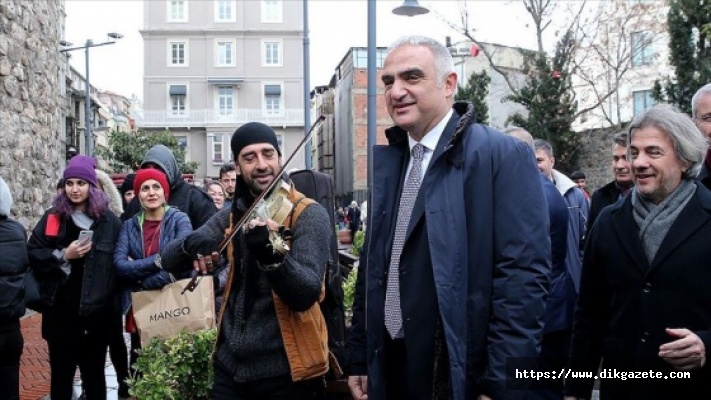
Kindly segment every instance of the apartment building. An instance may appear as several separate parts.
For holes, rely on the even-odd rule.
[[[367,198],[368,155],[367,140],[367,116],[369,111],[367,107],[367,79],[368,75],[367,64],[367,47],[351,47],[337,66],[332,83],[334,90],[333,96],[334,132],[333,152],[334,164],[333,172],[336,196],[339,205],[348,205],[353,199],[360,203]],[[376,144],[387,144],[384,131],[393,124],[386,107],[381,80],[382,66],[388,49],[384,47],[377,47],[376,52],[376,78],[377,86],[376,115]]]
[[[144,28],[142,32],[145,56],[143,109],[135,114],[137,129],[148,131],[169,130],[185,148],[188,160],[199,162],[196,177],[216,177],[220,167],[232,157],[229,145],[231,135],[242,124],[254,121],[263,122],[273,127],[277,133],[282,153],[286,159],[304,136],[303,55],[303,0],[156,0],[144,2]],[[291,168],[304,168],[304,154],[298,154]]]
[[[576,55],[576,73],[571,77],[578,104],[578,111],[586,110],[572,126],[575,131],[585,131],[613,127],[620,129],[632,120],[635,115],[654,105],[652,91],[655,81],[673,74],[669,63],[668,36],[666,24],[669,7],[667,2],[662,0],[614,0],[600,3],[599,8],[592,11],[595,16],[586,28],[586,33],[581,40]]]
[[[473,73],[486,72],[491,80],[488,87],[489,91],[486,100],[488,107],[489,120],[488,125],[500,129],[506,128],[508,117],[516,113],[526,115],[527,110],[520,104],[504,100],[526,84],[526,77],[523,72],[524,64],[524,50],[520,48],[482,42],[478,45],[468,41],[464,41],[451,45],[447,43],[454,60],[455,70],[458,75],[458,86],[464,87]],[[491,60],[486,57],[484,50],[490,54]]]

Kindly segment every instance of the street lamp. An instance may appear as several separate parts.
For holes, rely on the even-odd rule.
[[[367,34],[367,107],[368,111],[367,118],[367,153],[368,173],[367,182],[368,192],[372,191],[373,173],[373,148],[376,143],[377,121],[377,100],[376,77],[377,73],[376,60],[376,0],[368,0],[367,17],[367,25],[368,29]],[[417,0],[404,0],[402,5],[392,10],[393,14],[411,16],[425,14],[429,12],[427,8],[420,6]]]
[[[62,53],[68,52],[80,49],[85,49],[85,151],[87,156],[93,156],[93,137],[90,107],[91,100],[90,95],[89,64],[89,50],[91,47],[95,47],[113,44],[124,36],[121,34],[112,32],[107,34],[109,41],[98,43],[94,43],[91,39],[87,39],[83,46],[71,47],[66,46],[72,46],[72,43],[61,40],[59,44],[64,48],[58,50]]]
[[[427,8],[420,6],[417,0],[404,0],[403,4],[399,7],[395,8],[392,12],[397,15],[410,16],[425,14],[429,12]]]

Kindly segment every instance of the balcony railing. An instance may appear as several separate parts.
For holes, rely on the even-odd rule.
[[[284,109],[280,114],[271,114],[261,109],[238,109],[227,115],[219,110],[211,109],[187,110],[180,114],[169,111],[142,111],[136,112],[132,115],[138,128],[176,128],[181,127],[185,128],[202,127],[213,125],[237,125],[249,122],[261,122],[271,126],[304,126],[304,114],[302,109]]]

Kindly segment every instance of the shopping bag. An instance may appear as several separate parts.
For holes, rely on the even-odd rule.
[[[190,279],[179,280],[168,285],[159,290],[149,290],[132,293],[133,312],[137,328],[139,332],[142,346],[146,345],[154,337],[164,339],[172,336],[182,331],[195,331],[213,328],[215,324],[215,313],[213,279],[211,275],[200,278],[193,291],[183,289],[190,284]]]

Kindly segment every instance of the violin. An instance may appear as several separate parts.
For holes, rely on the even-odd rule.
[[[247,218],[247,222],[257,218],[263,221],[269,219],[278,224],[282,228],[277,232],[269,230],[270,236],[270,241],[275,253],[284,254],[289,251],[289,247],[285,241],[291,239],[292,234],[290,230],[283,227],[283,223],[292,211],[294,206],[288,198],[291,188],[291,184],[278,177],[277,179],[278,183],[267,196],[258,203],[251,218]]]
[[[244,228],[245,224],[256,217],[262,218],[263,220],[270,219],[281,225],[293,209],[293,205],[287,197],[292,186],[281,178],[286,169],[311,138],[314,131],[322,125],[325,120],[325,116],[321,115],[314,123],[296,148],[275,176],[276,178],[262,192],[254,201],[229,234],[223,239],[216,252],[223,253],[237,232]],[[282,228],[279,233],[270,231],[270,240],[275,251],[286,252],[289,248],[285,241],[289,239],[290,232]],[[197,278],[203,276],[194,272],[191,280],[182,292],[194,290],[199,282]]]

